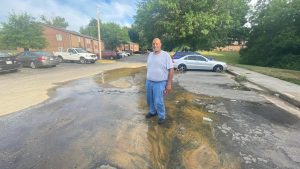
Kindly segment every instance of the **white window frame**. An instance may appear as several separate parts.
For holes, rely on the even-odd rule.
[[[62,39],[63,39],[61,34],[56,34],[56,40],[58,41],[62,41]]]

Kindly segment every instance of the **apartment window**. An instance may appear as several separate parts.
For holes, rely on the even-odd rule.
[[[57,41],[62,41],[62,35],[60,34],[56,34],[56,37]]]
[[[63,52],[63,47],[58,47],[58,51],[60,52]]]

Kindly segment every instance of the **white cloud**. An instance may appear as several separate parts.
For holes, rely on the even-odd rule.
[[[2,0],[1,3],[2,8],[0,11],[0,22],[5,22],[9,13],[13,11],[17,13],[26,12],[30,14],[35,17],[39,17],[40,15],[44,15],[49,18],[56,16],[60,16],[65,18],[69,24],[68,29],[78,31],[81,26],[87,25],[90,19],[96,17],[96,8],[98,4],[100,8],[100,17],[103,22],[114,22],[120,24],[124,26],[130,26],[133,21],[133,17],[136,12],[135,6],[136,7],[135,1],[131,1],[119,0],[111,2],[96,2],[92,0],[79,0],[75,1],[71,0],[67,1],[43,0],[26,0],[22,1],[18,0]]]
[[[133,21],[133,16],[135,15],[136,11],[135,6],[136,8],[135,2],[131,2],[129,1],[125,2],[119,1],[114,1],[110,3],[101,2],[94,5],[96,6],[99,5],[100,11],[100,16],[102,21],[107,22],[114,22],[120,24],[124,26],[130,26]]]

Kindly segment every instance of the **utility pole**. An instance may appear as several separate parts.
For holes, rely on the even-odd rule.
[[[99,8],[100,8],[97,4],[97,18],[98,32],[98,45],[99,59],[102,60],[102,54],[101,49],[102,51],[101,42],[100,27],[100,15]]]

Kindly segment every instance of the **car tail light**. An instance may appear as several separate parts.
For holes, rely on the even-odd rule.
[[[45,56],[41,56],[36,59],[40,61],[46,60],[46,57]]]

